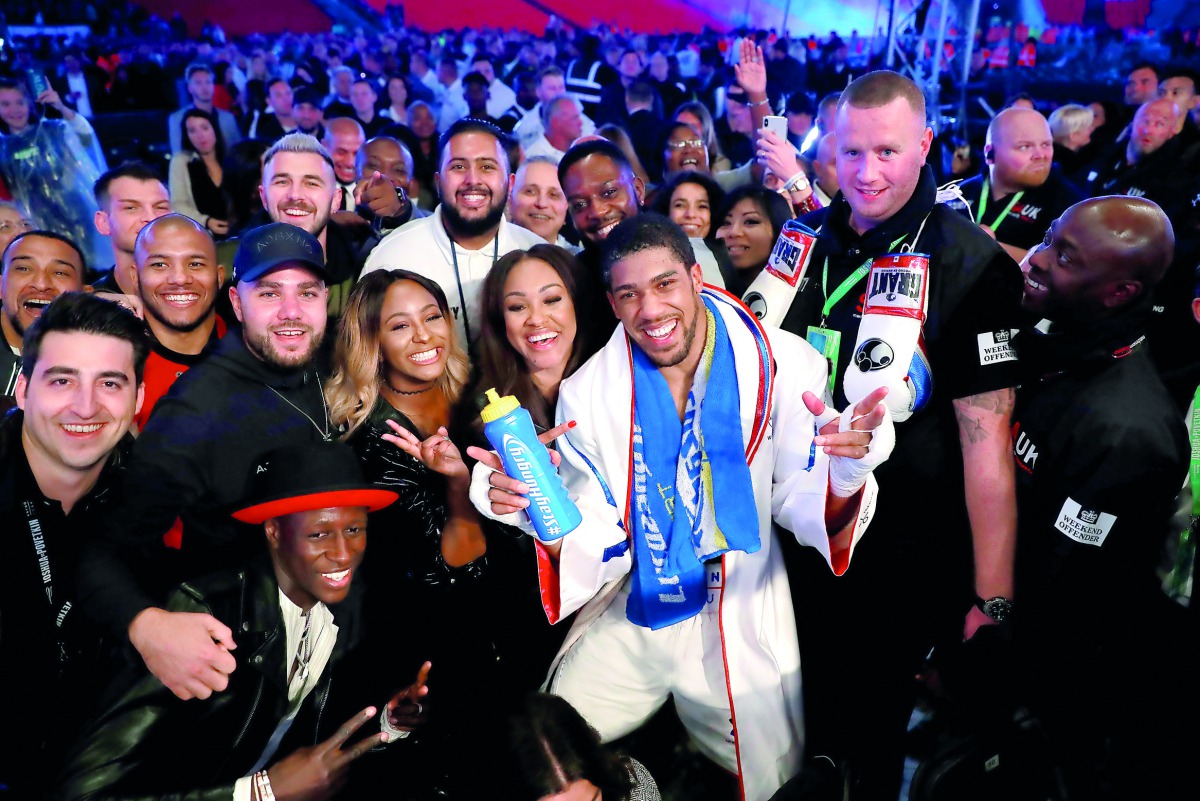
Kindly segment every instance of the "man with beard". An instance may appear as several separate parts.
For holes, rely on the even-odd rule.
[[[567,199],[568,215],[583,247],[578,256],[592,282],[585,294],[592,307],[594,320],[607,326],[616,324],[616,318],[606,298],[607,289],[602,279],[600,267],[601,248],[609,233],[623,220],[638,215],[645,200],[646,189],[643,181],[634,174],[631,164],[620,148],[608,140],[594,139],[572,146],[558,164],[559,180]]]
[[[1036,110],[1010,108],[1002,111],[992,120],[987,130],[984,151],[986,173],[963,182],[961,188],[976,223],[1017,261],[1042,239],[1049,221],[1083,198],[1082,193],[1053,170],[1053,138],[1047,120]]]
[[[478,294],[483,280],[495,261],[513,250],[526,249],[543,241],[537,234],[503,219],[512,181],[504,134],[491,123],[467,118],[454,123],[440,138],[440,165],[434,181],[441,202],[431,216],[412,221],[385,237],[369,255],[362,274],[381,269],[407,268],[437,282],[446,293],[462,341],[469,342],[479,326]]]
[[[317,90],[312,87],[300,87],[295,90],[293,103],[294,113],[298,126],[297,130],[302,133],[310,134],[320,140],[325,139],[325,114],[321,104],[321,99]]]
[[[608,742],[635,731],[673,697],[675,710],[698,750],[738,780],[744,801],[765,801],[800,768],[805,726],[801,716],[801,664],[783,559],[784,539],[805,547],[832,572],[844,573],[872,516],[875,487],[870,471],[887,458],[894,431],[878,389],[841,417],[821,403],[828,377],[825,359],[795,336],[764,327],[731,295],[706,289],[688,238],[676,224],[651,212],[619,224],[605,241],[602,265],[607,300],[621,323],[603,349],[562,383],[556,415],[562,459],[557,470],[579,505],[582,520],[561,539],[536,543],[544,609],[553,623],[580,609],[548,682],[550,691],[567,699]],[[502,473],[497,454],[472,447],[468,453],[479,460],[469,496],[481,513],[533,532],[525,516],[527,485]]]
[[[295,225],[272,223],[246,232],[233,259],[234,283],[228,295],[241,330],[222,339],[208,357],[180,377],[158,404],[117,487],[118,496],[97,538],[87,544],[82,558],[80,600],[117,641],[127,638],[156,676],[180,698],[204,698],[225,688],[235,662],[228,652],[235,646],[229,629],[210,615],[174,613],[158,607],[170,586],[236,563],[261,546],[259,537],[230,520],[227,512],[246,497],[254,466],[268,452],[289,443],[330,441],[337,434],[328,421],[321,378],[313,361],[326,331],[327,274],[321,247],[315,236]]]
[[[1170,99],[1157,98],[1139,107],[1130,126],[1131,133],[1127,140],[1120,141],[1088,171],[1086,190],[1091,197],[1120,194],[1145,197],[1157,203],[1180,229],[1180,216],[1189,206],[1196,192],[1190,191],[1196,180],[1189,170],[1181,168],[1180,139],[1175,135],[1180,111]]]
[[[138,291],[151,337],[151,347],[144,374],[145,399],[135,419],[139,430],[144,429],[154,407],[179,376],[198,363],[226,333],[226,323],[216,314],[216,302],[225,278],[224,268],[217,261],[216,248],[211,236],[201,225],[181,214],[170,214],[150,222],[138,236],[135,248],[135,261],[138,278]]]
[[[1012,678],[1021,692],[1017,699],[1039,718],[1066,797],[1102,801],[1138,798],[1183,798],[1195,790],[1185,764],[1195,749],[1196,693],[1187,690],[1163,704],[1163,689],[1182,676],[1195,676],[1194,649],[1181,647],[1188,638],[1185,613],[1162,593],[1156,568],[1182,477],[1188,473],[1188,436],[1147,352],[1147,322],[1152,316],[1154,289],[1173,261],[1173,227],[1159,207],[1143,198],[1109,196],[1087,200],[1068,208],[1025,259],[1022,307],[1032,315],[1013,340],[1025,369],[1012,416],[1019,516],[1015,584],[1019,616],[1014,620]],[[1081,600],[1104,598],[1104,614],[1083,613]],[[1161,769],[1145,771],[1148,761],[1157,761]]]
[[[21,370],[22,341],[26,330],[42,313],[52,300],[65,292],[80,291],[83,287],[84,259],[80,250],[69,240],[53,232],[31,231],[14,238],[4,251],[0,271],[0,330],[3,334],[3,341],[0,345],[0,412],[12,405],[14,392]]]
[[[367,255],[377,243],[384,226],[395,227],[408,219],[412,206],[405,195],[399,192],[383,177],[366,182],[359,191],[359,202],[369,205],[377,218],[372,225],[347,223],[331,220],[331,215],[339,209],[339,189],[336,166],[330,153],[315,138],[305,134],[293,133],[280,138],[265,154],[260,194],[263,204],[272,220],[297,226],[317,238],[326,260],[326,285],[329,295],[328,314],[331,319],[339,318],[346,298],[358,279]],[[351,177],[351,192],[355,190]]]
[[[558,173],[568,205],[568,215],[583,247],[577,256],[594,282],[586,294],[592,305],[593,320],[615,324],[616,320],[605,296],[607,291],[600,274],[600,254],[603,243],[613,228],[624,219],[639,214],[645,202],[646,186],[634,173],[631,164],[621,149],[609,140],[597,138],[581,142],[570,149],[559,164]],[[705,247],[697,253],[705,283],[723,288],[725,284],[716,261]],[[700,240],[693,240],[694,249]]]
[[[134,260],[134,247],[137,236],[148,222],[171,212],[171,205],[167,187],[156,172],[146,163],[133,161],[125,163],[104,173],[96,182],[93,189],[98,208],[93,223],[99,233],[110,238],[116,263],[96,281],[91,282],[96,290],[132,295],[137,295],[137,278]],[[101,265],[91,265],[95,269]]]

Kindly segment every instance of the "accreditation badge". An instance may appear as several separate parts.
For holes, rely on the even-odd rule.
[[[831,397],[833,393],[837,372],[837,366],[840,349],[841,331],[829,328],[809,325],[807,329],[806,341],[826,358],[829,371],[828,386]]]

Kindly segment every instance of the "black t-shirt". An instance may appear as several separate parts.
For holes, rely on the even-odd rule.
[[[1016,613],[1014,634],[1022,695],[1056,740],[1085,757],[1094,756],[1102,738],[1116,733],[1150,741],[1126,743],[1125,748],[1157,750],[1170,725],[1191,728],[1196,720],[1173,704],[1157,704],[1162,682],[1196,673],[1173,666],[1187,649],[1177,609],[1161,594],[1156,569],[1176,497],[1187,470],[1187,435],[1180,415],[1155,374],[1137,327],[1114,331],[1111,320],[1089,327],[1076,344],[1023,329],[1014,342],[1029,376],[1018,391],[1013,428],[1019,518],[1015,578]],[[1165,716],[1150,726],[1124,721],[1142,713]],[[1109,766],[1138,763],[1108,760]]]
[[[961,183],[960,188],[977,224],[991,227],[998,241],[1011,246],[1028,250],[1041,242],[1051,223],[1069,207],[1085,198],[1083,192],[1068,182],[1055,169],[1042,185],[1024,190],[1020,197],[1008,213],[1003,214],[1014,196],[1010,194],[997,199],[989,196],[982,219],[979,214],[980,198],[985,176],[977,176]]]
[[[895,215],[861,237],[849,227],[849,205],[840,195],[833,205],[804,218],[813,227],[821,226],[812,261],[781,327],[804,338],[810,325],[818,325],[825,300],[821,268],[828,257],[828,290],[830,294],[866,260],[899,249],[891,245],[902,236],[907,246],[925,223],[914,252],[931,254],[927,318],[923,332],[933,379],[933,396],[925,407],[897,426],[897,445],[890,459],[874,471],[882,489],[875,526],[886,527],[888,520],[904,520],[912,511],[903,498],[922,498],[921,524],[931,529],[959,529],[966,524],[961,451],[952,400],[1017,385],[1016,356],[1004,345],[1020,326],[1021,274],[1014,261],[992,240],[958,212],[934,202],[937,187],[927,166],[912,199]],[[833,402],[837,408],[845,408],[844,374],[853,357],[867,282],[865,277],[835,304],[825,324],[841,333]],[[912,537],[928,541],[928,534],[909,531]],[[899,548],[909,533],[891,541]]]

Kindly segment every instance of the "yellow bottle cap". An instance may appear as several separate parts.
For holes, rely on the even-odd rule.
[[[486,391],[486,396],[489,402],[481,411],[481,419],[486,424],[505,416],[520,407],[519,402],[515,396],[509,395],[501,397],[494,387]]]

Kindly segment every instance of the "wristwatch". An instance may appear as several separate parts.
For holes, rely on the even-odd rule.
[[[790,178],[784,185],[785,190],[790,191],[803,191],[809,188],[810,184],[804,172],[800,171]]]
[[[1000,623],[1006,621],[1012,616],[1013,606],[1013,601],[1002,596],[998,596],[985,600],[976,595],[975,606],[979,609],[989,618],[995,622]]]

